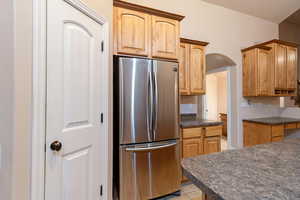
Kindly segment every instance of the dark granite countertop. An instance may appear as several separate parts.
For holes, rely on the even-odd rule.
[[[204,120],[188,120],[184,121],[180,121],[182,122],[180,124],[182,128],[190,128],[201,127],[214,126],[223,125],[223,122],[218,121]]]
[[[212,199],[219,200],[295,200],[300,199],[300,139],[287,139],[282,142],[259,145],[253,147],[234,150],[229,150],[224,152],[184,159],[182,163],[184,174],[186,176],[205,193]]]
[[[263,124],[276,125],[283,124],[296,123],[300,122],[300,119],[292,118],[276,117],[267,117],[265,118],[246,119],[242,120],[246,122],[251,122]]]
[[[194,114],[189,114],[187,115],[181,115],[181,122],[180,124],[182,128],[192,128],[199,127],[214,126],[223,125],[223,122],[219,121],[206,120],[197,118],[198,117]]]

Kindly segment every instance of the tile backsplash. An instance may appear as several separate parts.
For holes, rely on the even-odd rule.
[[[180,107],[180,113],[183,114],[189,114],[193,113],[193,114],[195,113],[196,114],[198,109],[198,105],[196,104],[181,104]]]
[[[181,101],[180,108],[180,113],[183,114],[197,114],[198,112],[198,97],[196,96],[181,96],[180,101]]]

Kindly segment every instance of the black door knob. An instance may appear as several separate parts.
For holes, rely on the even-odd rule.
[[[50,146],[51,150],[54,151],[58,151],[56,152],[60,151],[62,147],[62,143],[58,141],[54,141]]]

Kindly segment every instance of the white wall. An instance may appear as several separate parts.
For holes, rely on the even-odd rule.
[[[231,104],[236,107],[233,116],[233,146],[242,146],[242,120],[247,112],[252,114],[247,116],[256,116],[257,109],[248,108],[247,110],[239,106],[245,101],[242,95],[242,58],[240,50],[243,48],[254,44],[254,43],[266,41],[274,38],[278,38],[278,25],[264,20],[262,19],[250,16],[228,9],[201,1],[202,0],[190,0],[186,1],[180,0],[163,0],[159,1],[139,0],[126,0],[131,2],[184,15],[186,18],[182,21],[181,34],[183,37],[210,42],[206,53],[218,53],[223,54],[231,58],[237,65],[235,69],[232,69],[232,74],[231,78],[232,84],[235,88],[232,93],[233,98]],[[268,110],[259,114],[268,116],[269,114]]]
[[[14,0],[15,2],[15,56],[14,79],[14,117],[15,129],[13,135],[13,159],[12,168],[13,172],[12,187],[12,199],[15,200],[24,199],[26,200],[30,198],[30,176],[31,156],[30,154],[31,144],[30,140],[31,136],[31,118],[32,74],[32,1]]]
[[[13,120],[13,103],[14,105],[13,99],[14,77],[13,79],[14,67],[14,32],[13,27],[14,18],[13,1],[2,1],[0,11],[0,24],[1,28],[0,33],[1,37],[0,38],[0,88],[1,95],[0,100],[0,129],[1,127],[0,136],[0,200],[11,200],[12,172],[11,168],[12,166],[12,136],[14,127]]]

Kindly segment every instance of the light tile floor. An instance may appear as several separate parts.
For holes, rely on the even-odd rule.
[[[181,188],[181,195],[179,196],[171,195],[164,197],[156,199],[157,200],[202,200],[202,194],[201,190],[200,190],[194,185],[190,183],[185,183],[187,184],[183,184]]]
[[[227,138],[227,137],[222,136],[221,141],[221,151],[224,151],[228,149]]]

